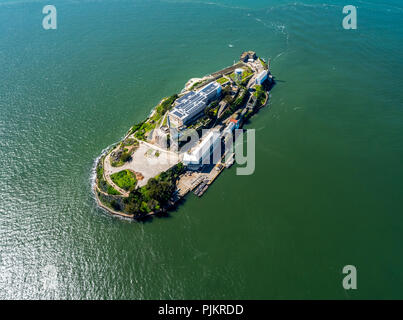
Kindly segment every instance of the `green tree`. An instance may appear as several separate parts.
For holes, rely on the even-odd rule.
[[[117,211],[119,211],[121,209],[120,205],[116,200],[112,200],[110,204],[111,204],[112,208]]]
[[[131,158],[131,154],[128,152],[123,152],[120,159],[122,160],[120,161],[126,162],[130,160]]]

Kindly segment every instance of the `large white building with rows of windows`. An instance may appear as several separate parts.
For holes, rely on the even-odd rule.
[[[221,85],[216,82],[212,82],[197,92],[192,91],[177,99],[175,107],[171,110],[169,114],[169,118],[170,122],[178,126],[186,125],[187,124],[198,117],[202,111],[206,108],[209,103],[219,97],[221,90]]]
[[[256,79],[256,83],[257,85],[261,85],[267,78],[268,77],[268,73],[267,70],[263,70],[265,71],[260,72],[258,75]]]
[[[211,155],[221,143],[221,135],[220,131],[216,130],[212,130],[205,136],[201,139],[197,145],[183,155],[183,163],[191,169],[196,169],[200,168],[204,164],[208,164],[212,163]],[[213,157],[213,161],[218,160]],[[218,158],[221,157],[219,153]]]

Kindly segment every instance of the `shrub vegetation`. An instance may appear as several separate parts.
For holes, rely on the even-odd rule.
[[[157,211],[167,204],[176,188],[176,181],[185,168],[181,162],[173,167],[157,176],[154,178],[149,179],[146,185],[140,188],[135,189],[131,191],[129,197],[124,199],[126,212],[133,214],[138,217],[151,212],[152,211]]]
[[[119,187],[127,191],[130,190],[136,186],[137,181],[134,173],[129,170],[123,170],[113,174],[110,176],[113,182]]]

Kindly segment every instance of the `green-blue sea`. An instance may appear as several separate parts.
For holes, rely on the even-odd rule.
[[[370,299],[403,298],[403,62],[403,5],[400,0],[312,1],[148,0],[51,0],[0,0],[0,299]],[[132,125],[144,119],[161,98],[180,91],[189,78],[200,77],[232,64],[244,50],[255,50],[259,56],[271,60],[272,72],[278,82],[272,91],[269,105],[253,117],[247,128],[256,129],[256,171],[250,176],[236,176],[236,165],[225,171],[201,199],[191,194],[182,206],[165,218],[157,218],[145,223],[127,221],[111,216],[96,205],[91,187],[93,164],[103,150],[120,139]],[[357,6],[357,30],[346,30],[342,28],[343,7],[349,4]],[[57,7],[57,30],[44,30],[42,9],[47,3]],[[354,265],[357,270],[357,290],[345,290],[342,285],[344,265]]]

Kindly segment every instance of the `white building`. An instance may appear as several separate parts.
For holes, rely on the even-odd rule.
[[[221,133],[216,130],[209,132],[206,136],[202,138],[200,142],[193,148],[184,154],[183,159],[183,163],[191,169],[196,169],[200,168],[203,164],[207,164],[212,163],[210,158],[215,149],[220,145],[221,141]]]
[[[267,70],[265,70],[258,74],[258,75],[256,79],[256,83],[257,85],[261,85],[267,78],[268,74]]]
[[[221,92],[221,85],[216,82],[212,82],[197,92],[192,91],[187,94],[176,100],[176,106],[170,111],[169,115],[170,121],[178,126],[181,126],[187,124],[193,120],[206,108],[209,103],[217,98]]]

